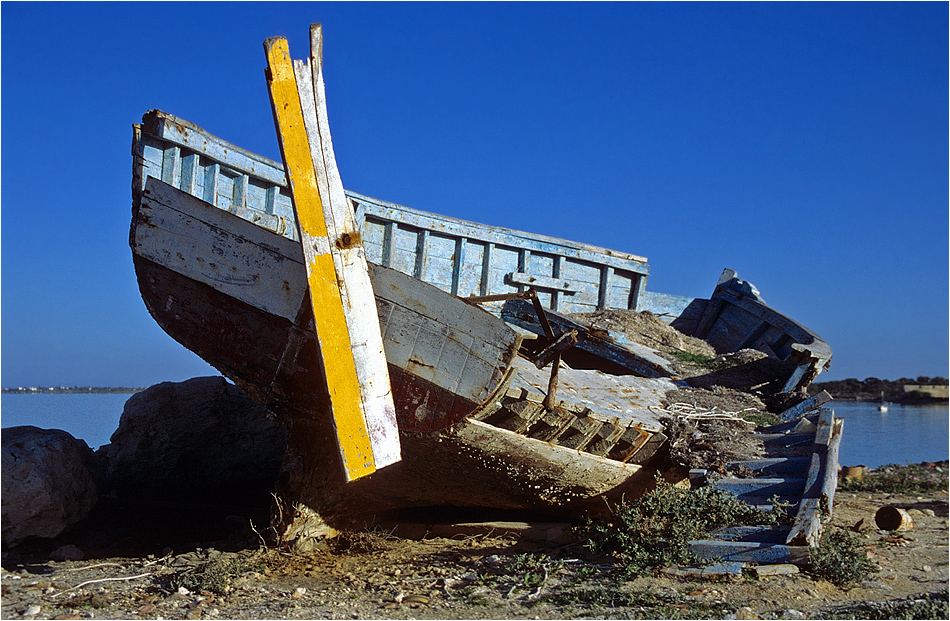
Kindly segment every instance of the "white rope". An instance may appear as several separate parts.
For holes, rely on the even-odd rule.
[[[694,404],[679,402],[670,405],[666,408],[655,406],[650,406],[650,410],[657,413],[665,415],[671,418],[682,420],[718,420],[737,421],[750,424],[753,424],[741,417],[743,413],[757,410],[753,407],[749,407],[738,411],[725,411],[719,410],[718,406],[708,409],[702,408]]]

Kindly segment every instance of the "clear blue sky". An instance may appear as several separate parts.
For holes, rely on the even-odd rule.
[[[944,3],[481,4],[235,3],[4,3],[2,7],[2,385],[144,385],[214,372],[171,339],[152,321],[139,297],[128,246],[131,172],[131,125],[152,107],[178,115],[254,152],[280,159],[264,77],[263,39],[284,34],[296,59],[308,55],[308,24],[322,21],[330,124],[344,185],[355,192],[451,216],[580,241],[649,257],[649,290],[708,298],[724,266],[756,284],[769,304],[822,334],[836,353],[828,379],[948,375],[948,5]]]

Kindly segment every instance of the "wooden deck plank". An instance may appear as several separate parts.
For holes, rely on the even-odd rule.
[[[727,477],[719,480],[715,483],[715,487],[726,490],[740,498],[747,496],[763,496],[768,497],[774,495],[784,496],[801,494],[805,488],[805,478],[752,478],[748,479],[742,478]]]
[[[824,390],[808,398],[794,406],[785,410],[779,415],[783,420],[790,421],[802,415],[811,410],[815,409],[832,400],[832,396]]]
[[[727,470],[733,471],[737,470],[746,469],[756,472],[762,475],[781,475],[796,474],[804,476],[807,471],[809,464],[809,459],[806,457],[782,457],[780,458],[768,458],[731,462],[726,465]]]
[[[700,558],[739,562],[776,563],[792,563],[797,564],[807,562],[808,556],[808,547],[752,542],[710,540],[697,540],[689,543],[689,550]]]
[[[605,360],[619,365],[640,376],[649,378],[668,377],[676,375],[669,362],[663,358],[653,349],[634,343],[622,345],[595,336],[583,325],[552,311],[545,313],[557,335],[572,330],[578,330],[580,337],[576,347],[593,354]],[[503,306],[502,317],[506,321],[537,334],[544,335],[531,301],[522,300],[510,300]]]

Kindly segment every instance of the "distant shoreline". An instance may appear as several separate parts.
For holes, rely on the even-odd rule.
[[[950,400],[946,398],[924,398],[902,399],[896,398],[884,400],[883,404],[910,405],[922,405],[947,404]],[[872,405],[882,405],[880,399],[867,398],[867,399],[852,397],[840,397],[834,396],[833,401],[846,401],[858,403],[862,403]]]
[[[4,388],[0,389],[0,393],[5,394],[133,394],[144,390],[144,387],[94,387],[30,387]]]

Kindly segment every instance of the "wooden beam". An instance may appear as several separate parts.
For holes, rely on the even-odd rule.
[[[589,328],[565,316],[549,310],[543,311],[545,320],[550,324],[546,329],[540,321],[538,313],[531,303],[518,299],[509,299],[502,308],[501,316],[505,321],[542,336],[553,338],[567,331],[577,330],[578,334],[577,348],[588,352],[607,361],[620,365],[636,375],[649,378],[669,377],[675,374],[667,361],[659,356],[655,350],[632,342],[621,345],[591,333]],[[485,297],[474,301],[489,301]]]
[[[828,519],[832,513],[833,499],[837,481],[837,457],[843,424],[838,424],[831,409],[822,409],[817,427],[811,461],[800,506],[787,539],[788,544],[818,546],[820,542],[822,526],[822,518]]]
[[[398,431],[379,323],[365,257],[352,209],[345,197],[332,150],[327,123],[321,61],[322,39],[319,24],[311,27],[311,60],[292,63],[285,38],[270,38],[264,44],[268,65],[268,83],[280,145],[298,224],[318,339],[345,478],[349,481],[369,474],[400,459]]]
[[[782,412],[779,416],[782,420],[790,421],[832,400],[832,397],[825,389],[820,392],[806,399]]]
[[[755,542],[747,542],[708,540],[689,541],[689,550],[698,557],[705,559],[718,559],[723,561],[767,563],[785,563],[802,564],[808,561],[808,548],[804,546],[797,546]]]

